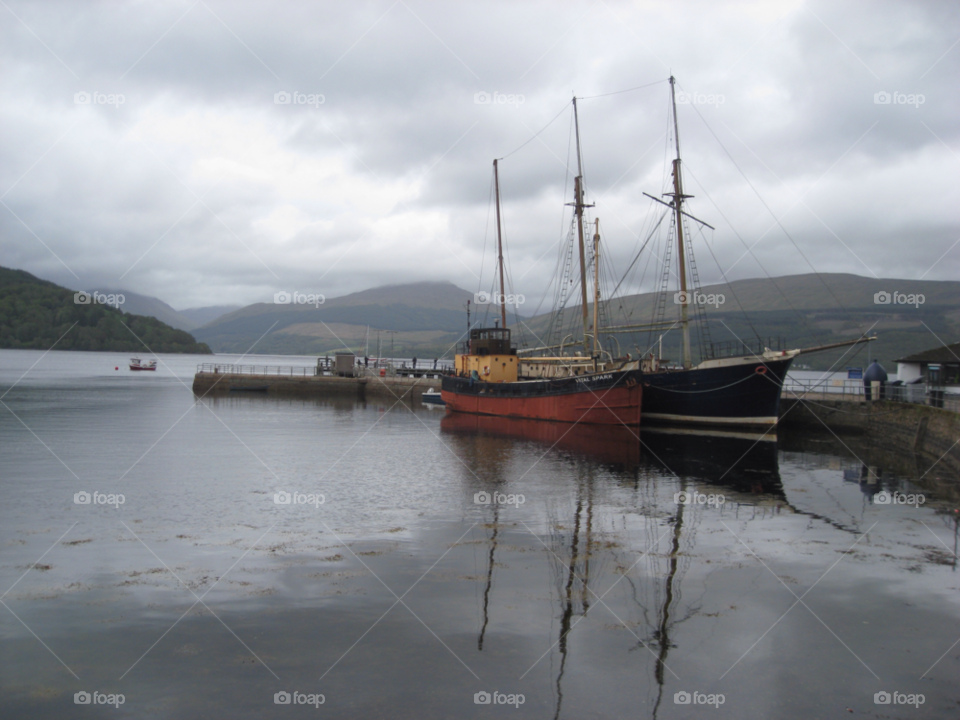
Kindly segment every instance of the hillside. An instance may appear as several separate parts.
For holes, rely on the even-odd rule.
[[[74,291],[37,278],[25,271],[0,268],[0,348],[41,349],[78,350],[144,353],[149,350],[154,352],[210,354],[208,345],[198,342],[188,333],[165,324],[155,318],[131,314],[98,303],[76,304]]]
[[[225,305],[221,306],[210,306],[193,308],[189,308],[178,311],[180,315],[184,317],[194,325],[190,330],[210,323],[226,314],[239,310],[242,307],[238,305]]]
[[[845,274],[807,274],[768,279],[752,279],[703,287],[704,294],[724,294],[725,302],[718,307],[707,306],[704,313],[709,322],[711,338],[713,342],[762,337],[783,337],[788,347],[811,347],[855,338],[868,329],[879,340],[849,352],[837,367],[864,364],[868,356],[893,369],[892,361],[899,357],[960,339],[960,282],[877,279]],[[624,297],[620,301],[603,304],[610,324],[646,323],[652,319],[656,295],[649,293]],[[655,344],[658,337],[645,333],[618,336],[622,350],[634,354]],[[831,367],[846,350],[835,350],[801,357],[797,362],[819,370]],[[875,293],[924,294],[924,302],[918,306],[874,303]],[[535,337],[546,338],[549,316],[542,315],[525,322],[524,331],[532,346]],[[673,329],[663,339],[663,355],[676,360],[679,356],[679,329]],[[667,303],[665,317],[673,319],[679,315],[671,295]],[[566,318],[579,317],[578,306],[566,312]],[[698,337],[693,332],[694,358],[698,353]]]
[[[194,332],[197,338],[207,343],[217,352],[246,352],[290,354],[324,354],[349,347],[362,353],[366,350],[369,325],[369,353],[376,353],[376,337],[379,329],[384,354],[392,342],[396,355],[442,355],[456,342],[467,326],[465,306],[468,300],[473,301],[473,294],[450,283],[423,282],[379,287],[336,298],[328,298],[320,305],[258,303],[224,315]]]
[[[97,291],[106,294],[123,294],[124,302],[119,309],[131,314],[153,317],[169,326],[190,332],[202,324],[193,320],[156,297],[141,295],[125,289],[97,289]]]

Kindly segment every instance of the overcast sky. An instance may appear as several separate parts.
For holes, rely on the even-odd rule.
[[[471,291],[488,288],[492,270],[491,161],[515,150],[556,117],[543,133],[500,163],[505,228],[515,290],[537,298],[553,276],[572,186],[569,100],[657,83],[634,91],[578,101],[588,201],[595,202],[609,256],[619,268],[628,264],[652,205],[641,192],[662,192],[671,73],[685,94],[678,113],[690,212],[716,227],[710,246],[730,278],[826,271],[884,277],[956,279],[960,276],[960,102],[960,4],[944,2],[724,2],[430,3],[412,0],[363,3],[117,2],[22,3],[5,0],[0,10],[2,161],[0,165],[0,263],[79,289],[123,288],[159,297],[176,308],[267,301],[280,289],[338,295],[386,283],[447,279]],[[708,251],[698,254],[703,283],[722,277]],[[277,103],[277,93],[300,93],[289,104]]]

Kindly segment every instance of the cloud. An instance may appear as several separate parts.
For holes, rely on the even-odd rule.
[[[313,287],[330,297],[387,282],[448,279],[470,290],[482,289],[492,277],[491,162],[530,142],[499,165],[512,278],[529,298],[542,296],[557,271],[557,241],[566,234],[572,190],[571,94],[578,93],[586,184],[613,268],[626,266],[652,211],[642,192],[663,193],[672,157],[667,84],[589,99],[599,95],[667,79],[671,68],[692,101],[678,107],[690,211],[716,227],[709,248],[732,278],[810,271],[776,219],[820,271],[946,279],[960,271],[960,249],[940,257],[960,235],[953,198],[959,161],[956,90],[960,12],[951,6],[780,4],[594,5],[382,3],[325,6],[206,2],[114,7],[61,4],[55,14],[33,4],[11,3],[2,32],[0,186],[1,263],[76,287],[126,287],[181,307],[262,301],[282,287]],[[876,104],[873,96],[883,91],[924,97],[924,102]],[[123,95],[123,102],[75,104],[77,92]],[[701,279],[717,281],[722,271],[701,251]],[[280,91],[314,97],[313,103],[275,103]],[[477,104],[477,92],[513,96],[513,102]]]

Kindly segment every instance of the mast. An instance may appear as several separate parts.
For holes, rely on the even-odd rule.
[[[506,317],[505,300],[506,296],[504,284],[504,267],[502,243],[501,228],[500,192],[499,188],[498,167],[498,162],[495,158],[493,162],[495,179],[496,208],[497,224],[498,252],[499,275],[500,285],[500,302],[502,326],[505,330],[507,326]]]
[[[593,319],[593,333],[594,335],[593,352],[595,356],[599,355],[599,328],[598,323],[599,293],[599,246],[600,242],[599,225],[599,218],[595,218],[595,224],[594,245],[594,263],[595,267],[594,280],[594,296]]]
[[[576,97],[573,98],[577,153],[578,174],[574,181],[575,199],[574,205],[576,213],[578,233],[581,286],[581,295],[583,330],[583,348],[585,354],[590,352],[587,329],[588,325],[587,291],[586,276],[585,248],[583,226],[583,209],[588,206],[583,204],[582,165]]]
[[[671,98],[674,124],[676,156],[673,162],[673,173],[674,193],[672,193],[676,222],[678,249],[678,266],[681,298],[685,301],[680,304],[681,313],[682,343],[682,361],[684,369],[689,369],[691,365],[690,337],[688,311],[689,297],[687,293],[687,284],[682,217],[682,204],[685,197],[682,190],[681,165],[675,94],[675,80],[672,75],[669,80],[671,89]]]

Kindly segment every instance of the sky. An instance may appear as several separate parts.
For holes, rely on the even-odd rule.
[[[503,220],[512,290],[532,300],[548,296],[569,224],[576,160],[571,150],[572,96],[577,96],[586,196],[601,224],[605,261],[615,270],[628,267],[656,210],[642,192],[659,195],[670,175],[670,75],[675,76],[687,211],[716,228],[696,238],[701,282],[820,271],[879,277],[943,280],[960,278],[960,101],[960,4],[939,2],[450,2],[259,3],[200,1],[80,3],[26,3],[0,2],[0,263],[79,290],[125,289],[160,298],[176,308],[264,302],[281,290],[337,296],[384,284],[448,280],[472,292],[492,289],[495,233],[491,198],[493,158],[499,160]],[[621,290],[651,290],[648,279]]]

